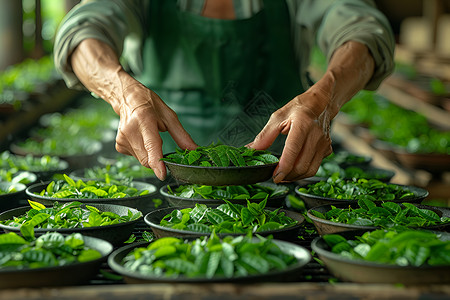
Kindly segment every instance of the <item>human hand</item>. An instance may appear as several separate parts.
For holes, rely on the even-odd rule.
[[[178,119],[176,113],[165,104],[158,95],[138,82],[135,82],[123,89],[123,100],[119,107],[114,108],[120,117],[119,125],[116,138],[116,149],[118,152],[136,157],[142,165],[153,169],[157,177],[162,181],[166,176],[166,169],[164,163],[160,160],[163,156],[162,149],[162,140],[158,132],[163,132],[168,131],[174,140],[181,149],[195,149],[197,146],[190,136],[184,129]]]
[[[287,135],[285,145],[278,165],[274,172],[273,180],[276,184],[282,181],[292,181],[307,177],[314,176],[318,169],[324,157],[328,156],[332,151],[330,135],[330,116],[326,109],[322,110],[323,104],[328,102],[329,94],[322,89],[316,88],[311,88],[310,90],[296,97],[287,104],[272,114],[268,122],[263,129],[256,137],[254,141],[246,146],[257,149],[267,149],[275,140],[279,134]],[[318,103],[317,107],[310,107],[312,103]]]

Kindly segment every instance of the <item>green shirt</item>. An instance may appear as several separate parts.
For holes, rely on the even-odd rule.
[[[371,90],[376,89],[384,78],[392,72],[394,66],[393,57],[395,43],[389,23],[383,14],[377,9],[372,1],[354,0],[286,0],[290,16],[291,32],[291,38],[293,42],[295,57],[299,67],[300,78],[304,87],[309,86],[306,74],[309,65],[312,48],[318,45],[329,61],[335,49],[344,43],[351,40],[360,42],[366,45],[370,50],[375,62],[375,72],[365,88]],[[54,54],[56,67],[69,87],[81,88],[82,86],[70,67],[68,60],[72,52],[81,41],[88,38],[94,38],[109,44],[121,57],[121,61],[135,74],[141,74],[144,68],[142,47],[144,40],[151,37],[145,36],[145,26],[149,23],[148,16],[150,0],[100,0],[96,1],[84,1],[69,12],[60,27],[56,36]],[[235,15],[239,19],[248,18],[263,9],[261,1],[257,0],[234,0]],[[178,0],[178,8],[200,15],[204,0]]]

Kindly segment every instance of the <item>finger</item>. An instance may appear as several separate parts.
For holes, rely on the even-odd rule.
[[[258,150],[262,150],[266,149],[270,147],[281,132],[281,130],[282,126],[278,126],[274,120],[273,122],[273,117],[271,117],[268,122],[261,131],[255,138],[252,142],[245,146],[251,148]]]
[[[198,146],[193,140],[189,133],[185,130],[179,121],[178,116],[177,118],[176,113],[169,122],[170,123],[167,127],[169,133],[177,145],[182,149],[186,149],[193,150],[197,148]]]
[[[163,157],[162,146],[163,142],[159,134],[158,128],[153,124],[146,124],[150,126],[141,126],[142,143],[139,147],[137,151],[135,148],[135,152],[140,152],[143,151],[145,156],[147,159],[147,164],[152,168],[156,175],[160,180],[164,180],[166,177],[166,169],[165,165],[161,160]]]
[[[297,123],[296,124],[294,120],[290,120],[290,129],[286,139],[284,148],[277,167],[274,172],[273,182],[278,183],[284,180],[285,176],[291,172],[299,155],[302,150],[304,143],[304,138],[301,133],[302,131],[302,125]]]

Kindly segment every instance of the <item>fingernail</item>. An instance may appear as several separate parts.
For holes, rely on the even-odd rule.
[[[273,178],[274,183],[278,183],[282,181],[284,179],[285,175],[283,172],[278,172],[278,174],[277,172]]]

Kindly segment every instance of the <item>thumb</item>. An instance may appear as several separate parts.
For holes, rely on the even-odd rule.
[[[272,124],[269,119],[269,121],[262,130],[255,138],[252,142],[245,146],[251,148],[258,150],[263,150],[269,148],[281,132],[280,131],[277,127]]]

